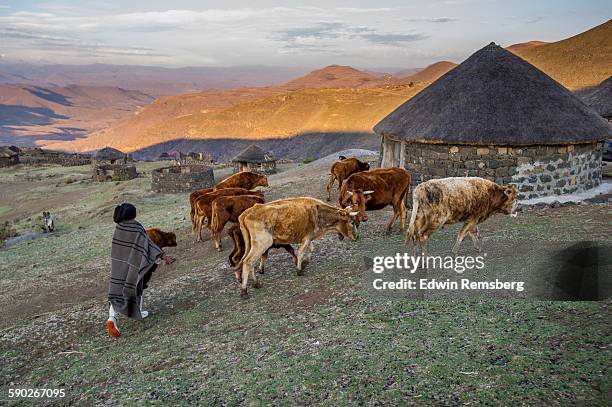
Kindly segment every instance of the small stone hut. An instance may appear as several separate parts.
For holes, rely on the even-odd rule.
[[[128,164],[128,156],[124,153],[111,147],[105,147],[94,154],[92,158],[92,173],[94,180],[102,182],[105,181],[123,181],[136,178],[138,174],[134,165]]]
[[[196,164],[188,164],[186,165],[178,165],[157,169],[152,172],[152,180],[151,189],[155,192],[175,193],[190,192],[199,189],[214,187],[214,175],[212,167],[206,165]]]
[[[18,153],[7,147],[0,147],[0,167],[7,167],[19,164],[20,162]]]
[[[374,127],[374,131],[382,138],[381,167],[403,166],[412,173],[414,183],[436,178],[455,176],[476,176],[486,178],[501,184],[515,184],[519,189],[521,199],[564,194],[590,189],[601,183],[601,142],[612,134],[612,127],[560,84],[524,60],[492,42],[480,50],[396,109]]]
[[[265,152],[257,145],[251,145],[235,157],[234,157],[232,161],[234,168],[234,172],[239,172],[248,171],[263,174],[272,174],[276,172],[276,160],[272,154]]]

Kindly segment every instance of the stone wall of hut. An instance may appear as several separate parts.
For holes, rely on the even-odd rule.
[[[233,162],[234,172],[235,173],[246,171],[257,173],[263,175],[270,175],[276,173],[276,161],[268,161],[270,162],[259,163]]]
[[[463,176],[475,176],[485,178],[501,184],[513,184],[518,187],[521,199],[528,199],[551,195],[560,195],[584,191],[599,186],[602,178],[601,166],[602,154],[601,143],[569,145],[534,146],[521,147],[501,146],[479,146],[405,143],[401,148],[404,152],[403,159],[394,165],[402,165],[412,174],[414,185],[432,178]]]
[[[89,165],[91,162],[91,158],[87,156],[83,155],[74,155],[76,156],[66,155],[45,154],[43,155],[24,155],[20,156],[22,163],[28,165],[41,165],[52,164],[64,166],[74,166]]]
[[[92,175],[94,180],[101,182],[108,181],[125,181],[137,178],[138,175],[135,166],[122,164],[95,164],[92,168]]]
[[[203,165],[183,165],[179,166],[174,166],[157,169],[152,172],[152,182],[151,187],[153,191],[157,192],[174,193],[189,192],[198,189],[213,187],[215,185],[213,169],[211,167]]]
[[[20,160],[18,156],[13,156],[11,157],[0,157],[0,167],[7,167],[19,164]]]

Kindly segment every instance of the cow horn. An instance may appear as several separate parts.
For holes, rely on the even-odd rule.
[[[368,195],[374,193],[374,191],[372,190],[367,190],[369,191],[364,191],[363,193],[364,195]]]
[[[343,209],[348,210],[352,209],[352,205],[349,205],[347,206]]]
[[[348,196],[352,196],[353,194],[353,192],[349,191],[347,191]]]
[[[358,215],[359,212],[357,211],[353,211],[355,212],[349,212],[349,215],[352,217],[356,217],[354,216]]]

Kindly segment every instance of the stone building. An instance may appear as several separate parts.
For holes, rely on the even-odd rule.
[[[272,154],[264,152],[258,145],[251,145],[235,157],[234,157],[232,161],[234,168],[234,172],[239,172],[248,171],[263,174],[272,174],[276,172],[276,160]]]
[[[132,179],[138,176],[135,166],[128,163],[128,156],[124,153],[116,149],[109,147],[105,147],[94,154],[92,158],[92,173],[94,180],[102,182],[105,181],[123,181]]]
[[[7,167],[19,164],[20,162],[18,153],[7,147],[0,147],[0,167]]]
[[[519,189],[521,199],[550,195],[566,194],[593,188],[601,183],[601,146],[603,140],[610,137],[612,127],[565,88],[532,65],[495,44],[491,43],[483,48],[396,109],[373,128],[382,138],[381,167],[403,166],[412,173],[414,183],[436,178],[455,176],[476,176],[486,178],[501,184],[515,184]]]
[[[185,192],[190,192],[199,189],[213,187],[215,186],[213,169],[209,166],[198,164],[193,165],[179,165],[157,169],[152,172],[152,190],[156,192],[176,193]]]

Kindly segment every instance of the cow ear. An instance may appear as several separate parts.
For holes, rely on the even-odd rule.
[[[509,197],[513,195],[515,191],[515,188],[511,185],[504,187],[504,194]]]

